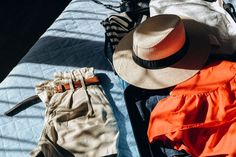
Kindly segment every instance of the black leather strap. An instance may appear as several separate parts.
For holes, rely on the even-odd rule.
[[[16,105],[12,108],[5,112],[4,115],[9,116],[13,116],[23,110],[29,107],[29,106],[33,106],[32,105],[37,103],[41,101],[39,97],[37,96],[39,95],[34,95],[24,100]]]

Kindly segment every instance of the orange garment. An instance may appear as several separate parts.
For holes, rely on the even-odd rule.
[[[160,101],[156,106],[152,112],[150,118],[148,132],[148,137],[150,142],[157,140],[161,140],[169,144],[174,148],[178,150],[184,149],[190,154],[197,157],[204,156],[214,156],[218,155],[223,156],[236,156],[236,75],[236,63],[228,61],[217,61],[207,66],[193,77],[178,85],[171,91],[170,96]]]

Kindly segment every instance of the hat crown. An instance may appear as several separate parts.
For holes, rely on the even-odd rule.
[[[174,54],[180,50],[183,46],[185,42],[185,32],[184,25],[182,21],[179,16],[166,14],[164,15],[160,15],[147,20],[144,22],[139,26],[137,28],[134,32],[133,37],[133,50],[135,54],[135,55],[144,60],[159,60],[170,56]]]
[[[112,57],[115,71],[121,78],[130,84],[145,89],[160,89],[170,87],[175,85],[188,79],[194,75],[203,67],[207,60],[211,50],[211,46],[209,43],[208,32],[202,24],[192,19],[182,16],[163,14],[162,15],[152,16],[142,23],[135,29],[122,38],[115,50]]]

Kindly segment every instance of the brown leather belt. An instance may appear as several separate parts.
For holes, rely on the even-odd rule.
[[[66,90],[70,90],[70,84],[68,83],[64,84],[63,84],[56,86],[55,90],[60,93],[66,91]],[[97,76],[95,76],[84,80],[86,86],[87,85],[98,84],[99,82],[99,80]],[[82,86],[80,79],[79,81],[73,82],[72,83],[75,89],[83,87]]]
[[[22,110],[27,108],[27,107],[31,106],[36,103],[40,102],[40,97],[39,99],[38,95],[35,95],[28,98],[17,104],[13,107],[4,113],[7,116],[12,116],[16,114]],[[56,92],[61,93],[67,90],[70,90],[70,84],[68,83],[64,84],[61,84],[56,86],[55,88]],[[91,85],[98,84],[99,82],[99,80],[97,76],[95,76],[84,80],[86,86]],[[79,81],[72,82],[72,84],[74,87],[74,89],[81,88],[82,86],[80,79]]]

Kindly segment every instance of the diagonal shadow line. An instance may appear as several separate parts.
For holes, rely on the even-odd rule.
[[[8,101],[4,100],[0,100],[0,103],[12,104],[16,104],[18,102]]]
[[[34,87],[23,87],[17,86],[13,86],[11,87],[6,87],[0,88],[0,90],[14,89],[34,89]]]
[[[4,100],[0,100],[0,103],[8,104],[13,105],[17,104],[17,102],[8,101]],[[44,107],[36,106],[32,106],[32,108],[35,108],[40,110],[44,110],[46,108]]]
[[[101,21],[105,19],[93,18],[61,18],[63,19],[58,19],[54,21],[56,22],[70,20],[76,20],[87,21],[91,20],[92,21]]]
[[[81,2],[88,2],[89,0],[75,0],[70,3],[71,4]],[[117,3],[119,1],[113,0],[109,0],[110,3]],[[108,1],[100,0],[101,2],[104,1],[102,2],[106,2]],[[91,1],[93,0],[90,0]]]
[[[21,119],[26,119],[30,118],[35,119],[42,119],[43,121],[44,117],[45,116],[37,115],[39,116],[35,115],[34,116],[28,115],[30,116],[14,116],[14,118]],[[8,116],[5,115],[1,115],[0,113],[0,118],[4,118]]]
[[[72,13],[81,13],[86,14],[84,13],[89,14],[101,15],[105,16],[108,14],[101,13],[91,12],[87,11],[75,10],[66,10],[62,13],[67,13],[65,12]]]
[[[120,1],[112,0],[108,0],[110,1],[104,0],[98,0],[101,2],[105,2],[118,3]]]
[[[33,76],[28,75],[30,76],[19,74],[9,74],[8,77],[20,77],[33,79],[32,78],[34,79],[43,80],[49,79],[47,78],[41,77]]]
[[[14,118],[22,118],[22,119],[26,118],[39,119],[44,119],[44,116],[39,115],[41,116],[35,116],[37,115],[32,116],[28,115],[30,116],[26,115],[28,116],[14,116]]]
[[[4,139],[8,140],[17,141],[24,143],[26,143],[37,144],[37,143],[29,140],[16,138],[14,137],[4,136],[0,136],[0,139]]]
[[[69,33],[73,34],[86,35],[90,36],[95,37],[103,38],[105,36],[93,34],[91,33],[86,33],[75,31],[71,31],[60,29],[49,29],[46,31],[50,32],[48,31],[55,31]]]
[[[70,4],[71,4],[79,2],[88,2],[88,0],[72,0]]]
[[[0,148],[0,151],[9,152],[20,152],[24,151],[25,152],[29,152],[33,150],[29,149],[20,149],[18,148],[14,149],[10,149]]]

